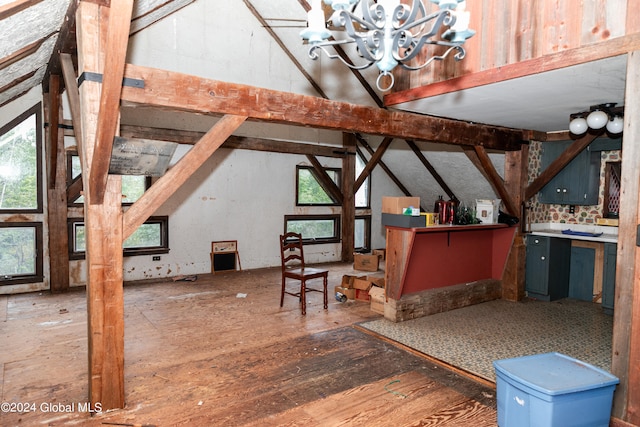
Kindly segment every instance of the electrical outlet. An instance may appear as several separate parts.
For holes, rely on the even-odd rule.
[[[161,259],[161,257],[159,256],[153,256],[152,259],[154,261],[160,261]]]
[[[575,205],[570,205],[569,208],[569,213],[571,214],[575,214]]]

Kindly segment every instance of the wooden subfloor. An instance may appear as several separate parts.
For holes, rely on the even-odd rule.
[[[125,409],[91,415],[82,411],[88,396],[86,303],[84,290],[74,290],[62,295],[39,293],[0,297],[0,402],[8,402],[11,409],[29,409],[22,412],[0,412],[0,426],[125,425],[186,426],[341,426],[496,426],[495,390],[449,370],[354,327],[359,322],[379,317],[363,302],[338,303],[333,297],[333,286],[338,285],[343,274],[363,275],[344,264],[331,264],[329,311],[323,310],[321,293],[308,294],[307,316],[301,316],[297,299],[286,295],[283,309],[279,307],[280,268],[201,276],[194,282],[167,282],[134,284],[125,286]]]

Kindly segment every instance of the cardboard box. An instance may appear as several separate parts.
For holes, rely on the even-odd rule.
[[[361,271],[378,271],[380,257],[378,255],[368,254],[354,254],[354,269]]]
[[[372,254],[374,255],[378,255],[379,256],[381,260],[385,260],[386,250],[385,248],[379,248],[381,249],[376,249],[372,250]]]
[[[356,277],[357,276],[347,275],[343,275],[341,285],[339,286],[346,288],[353,288],[353,284]]]
[[[384,315],[385,291],[385,289],[377,286],[373,286],[369,289],[370,303],[371,307],[371,311]]]
[[[435,225],[435,221],[436,215],[435,213],[428,212],[424,212],[420,214],[425,217],[425,226],[430,226]]]
[[[385,281],[384,277],[368,276],[367,277],[367,278],[371,283],[374,286],[376,286],[384,289],[385,287]]]
[[[420,205],[420,197],[382,197],[382,213],[397,214],[402,214],[404,209],[412,206],[419,209]]]
[[[361,276],[354,279],[353,284],[353,288],[360,290],[368,291],[371,286],[372,286],[372,282],[365,276]]]
[[[335,286],[334,291],[335,289],[335,293],[340,293],[346,296],[348,300],[355,300],[356,296],[356,290],[352,288],[346,288],[339,286]]]
[[[408,228],[421,227],[426,227],[426,216],[421,215],[419,216],[403,215],[384,213],[382,213],[381,218],[382,225],[387,226],[391,226]]]
[[[356,300],[365,301],[370,301],[369,290],[355,289],[355,298]]]

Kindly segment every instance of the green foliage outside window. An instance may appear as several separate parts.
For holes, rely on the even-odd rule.
[[[335,220],[329,219],[313,220],[307,219],[309,220],[291,220],[287,221],[287,231],[299,233],[302,235],[303,239],[327,239],[335,237]]]
[[[36,209],[38,206],[37,157],[36,120],[35,113],[19,124],[0,136],[0,209]]]
[[[298,204],[305,205],[331,205],[335,203],[318,182],[312,173],[310,168],[298,167]],[[334,170],[327,170],[327,172],[334,182],[338,183],[338,173]]]
[[[4,227],[0,229],[0,277],[9,276],[32,275],[36,273],[36,240],[35,229],[32,227]]]
[[[122,203],[132,203],[139,199],[144,193],[146,189],[146,176],[138,176],[126,175],[122,177],[122,192],[123,196]],[[71,157],[72,178],[75,178],[81,174],[82,168],[81,168],[79,156],[75,155]],[[72,202],[76,203],[83,203],[84,201],[83,196],[81,196]]]

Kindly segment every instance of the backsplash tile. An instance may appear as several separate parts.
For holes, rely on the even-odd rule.
[[[593,206],[575,206],[575,213],[570,213],[570,205],[543,204],[538,201],[538,193],[528,202],[530,223],[547,223],[552,222],[572,224],[595,224],[598,218],[603,218],[603,213],[605,170],[605,163],[609,161],[620,161],[620,150],[614,150],[612,151],[601,151],[601,158],[600,181],[598,204]],[[528,183],[530,184],[541,172],[541,163],[542,143],[537,141],[531,141],[529,148],[529,170]]]

